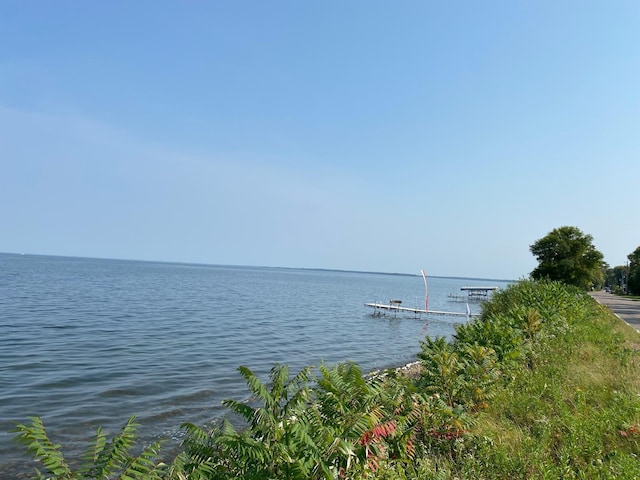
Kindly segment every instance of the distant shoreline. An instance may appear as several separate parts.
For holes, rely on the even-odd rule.
[[[314,271],[340,273],[371,274],[378,275],[416,277],[421,275],[417,273],[384,272],[374,271],[364,271],[344,269],[335,269],[311,267],[291,267],[260,265],[248,265],[204,263],[160,260],[152,260],[121,258],[97,257],[90,257],[67,255],[44,254],[32,253],[0,252],[0,255],[44,257],[70,259],[107,261],[126,262],[154,263],[161,264],[206,267],[218,267],[250,269],[272,269],[304,271]],[[517,280],[511,279],[503,279],[480,277],[448,276],[435,275],[429,275],[428,278],[452,279],[461,280],[486,281],[511,282],[517,282]]]

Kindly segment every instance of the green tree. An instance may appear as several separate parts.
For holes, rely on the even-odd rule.
[[[635,251],[628,256],[629,262],[630,262],[628,270],[628,293],[640,295],[640,245]]]
[[[627,271],[627,266],[623,265],[619,265],[612,268],[608,268],[606,272],[605,285],[613,288],[617,287],[621,287],[626,281]]]
[[[540,264],[531,273],[531,277],[536,280],[546,278],[582,288],[589,289],[593,284],[602,285],[604,268],[603,254],[593,246],[593,236],[584,233],[576,227],[564,226],[553,230],[530,246],[530,250]]]
[[[615,293],[620,294],[624,293],[627,289],[628,282],[628,278],[630,275],[630,266],[628,262],[626,265],[620,265],[607,269],[606,274],[606,285],[612,288]],[[631,260],[636,253],[635,251],[634,254],[631,254],[627,257]]]

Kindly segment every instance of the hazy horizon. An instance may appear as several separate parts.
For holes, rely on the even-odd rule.
[[[236,265],[266,265],[387,272],[425,269],[429,274],[471,278],[522,278],[538,264],[528,247],[557,227],[574,226],[589,235],[610,266],[622,265],[640,243],[636,179],[640,178],[640,67],[640,2],[622,0],[605,6],[599,2],[488,2],[436,3],[411,0],[391,4],[366,2],[217,2],[201,4],[170,2],[68,2],[0,3],[0,41],[9,46],[0,55],[0,152],[4,184],[0,187],[1,250],[71,256]]]
[[[411,276],[421,277],[421,273],[408,272],[378,271],[355,270],[335,268],[327,268],[308,266],[290,266],[268,265],[232,264],[208,263],[188,262],[169,260],[138,259],[132,258],[91,257],[68,255],[60,255],[26,252],[0,252],[2,255],[26,256],[48,257],[74,259],[115,261],[132,262],[162,263],[166,264],[181,265],[221,267],[254,268],[302,270],[337,272],[388,275]],[[456,279],[481,280],[491,280],[505,282],[515,282],[519,279],[507,279],[484,277],[472,277],[445,275],[434,275],[426,275],[431,278]]]

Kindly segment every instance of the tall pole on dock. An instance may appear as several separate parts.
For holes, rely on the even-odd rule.
[[[425,312],[428,313],[428,287],[426,275],[424,270],[421,270],[421,273],[424,281],[425,287]]]

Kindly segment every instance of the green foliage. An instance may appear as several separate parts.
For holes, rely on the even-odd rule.
[[[365,378],[359,366],[346,362],[331,368],[320,366],[320,377],[314,379],[313,387],[309,386],[308,368],[289,381],[287,366],[276,366],[271,372],[269,385],[264,385],[248,368],[239,369],[255,397],[254,406],[231,400],[224,401],[225,405],[245,420],[247,426],[240,433],[226,421],[222,427],[208,431],[190,424],[184,426],[187,436],[184,443],[184,451],[175,461],[171,471],[175,478],[360,478],[371,473],[387,462],[405,458],[415,452],[414,442],[419,432],[432,431],[439,425],[430,420],[427,425],[415,412],[413,407],[419,400],[408,381],[396,378]]]
[[[640,295],[640,245],[634,252],[628,255],[629,262],[628,275],[628,293],[636,295]]]
[[[90,444],[82,458],[82,463],[79,469],[74,473],[70,467],[61,450],[61,445],[55,444],[48,436],[42,420],[38,417],[30,417],[31,423],[27,425],[19,424],[16,428],[17,440],[25,444],[29,452],[45,466],[48,477],[37,470],[34,478],[42,479],[49,478],[74,480],[79,479],[120,479],[124,480],[141,479],[161,479],[164,465],[157,462],[160,448],[160,443],[156,442],[142,450],[140,454],[134,457],[130,452],[135,446],[137,424],[133,423],[136,418],[132,416],[123,428],[120,434],[114,436],[112,440],[108,442],[102,430],[98,428],[94,441]]]
[[[493,344],[500,360],[503,381],[492,384],[488,407],[475,415],[469,432],[454,455],[437,455],[431,471],[445,472],[444,478],[640,478],[640,466],[636,461],[640,453],[640,386],[637,380],[639,367],[637,354],[623,345],[623,336],[614,328],[621,324],[584,293],[557,282],[520,282],[495,296],[484,308],[481,318],[458,329],[456,336],[448,347],[439,342],[438,349],[461,354],[465,344]],[[485,324],[497,322],[500,329],[486,328]],[[437,342],[427,342],[431,351]],[[637,343],[639,334],[630,333]],[[424,479],[434,474],[422,473]]]
[[[553,230],[544,237],[536,241],[530,248],[532,253],[540,264],[530,273],[533,279],[548,279],[558,281],[584,289],[589,289],[593,284],[601,285],[604,280],[604,257],[592,244],[593,239],[592,235],[586,235],[575,227],[565,226]]]
[[[30,417],[31,423],[28,425],[19,424],[15,431],[19,432],[17,439],[26,445],[29,451],[36,459],[40,460],[49,473],[60,479],[71,479],[76,478],[67,463],[61,450],[61,445],[53,443],[47,435],[46,430],[42,421],[39,417]],[[44,478],[38,470],[36,478]]]
[[[628,267],[624,265],[619,265],[612,268],[608,268],[606,272],[606,280],[605,284],[613,289],[621,289],[621,285],[626,284],[626,281],[628,273]]]
[[[226,400],[222,403],[246,422],[246,428],[239,433],[227,419],[221,427],[208,431],[191,424],[183,425],[188,437],[184,442],[184,453],[177,458],[172,470],[177,477],[180,470],[186,471],[187,478],[309,478],[316,463],[318,448],[308,433],[309,427],[305,414],[310,392],[308,384],[310,369],[306,368],[290,379],[288,366],[276,365],[270,371],[270,383],[266,386],[247,366],[238,369],[254,396],[253,405],[233,400]]]
[[[427,393],[437,394],[451,409],[460,404],[473,409],[483,408],[491,395],[490,390],[492,385],[498,378],[498,373],[496,365],[497,358],[493,349],[479,344],[448,343],[444,338],[440,337],[433,340],[428,338],[422,344],[422,350],[418,355],[422,362],[423,371],[419,384]]]

